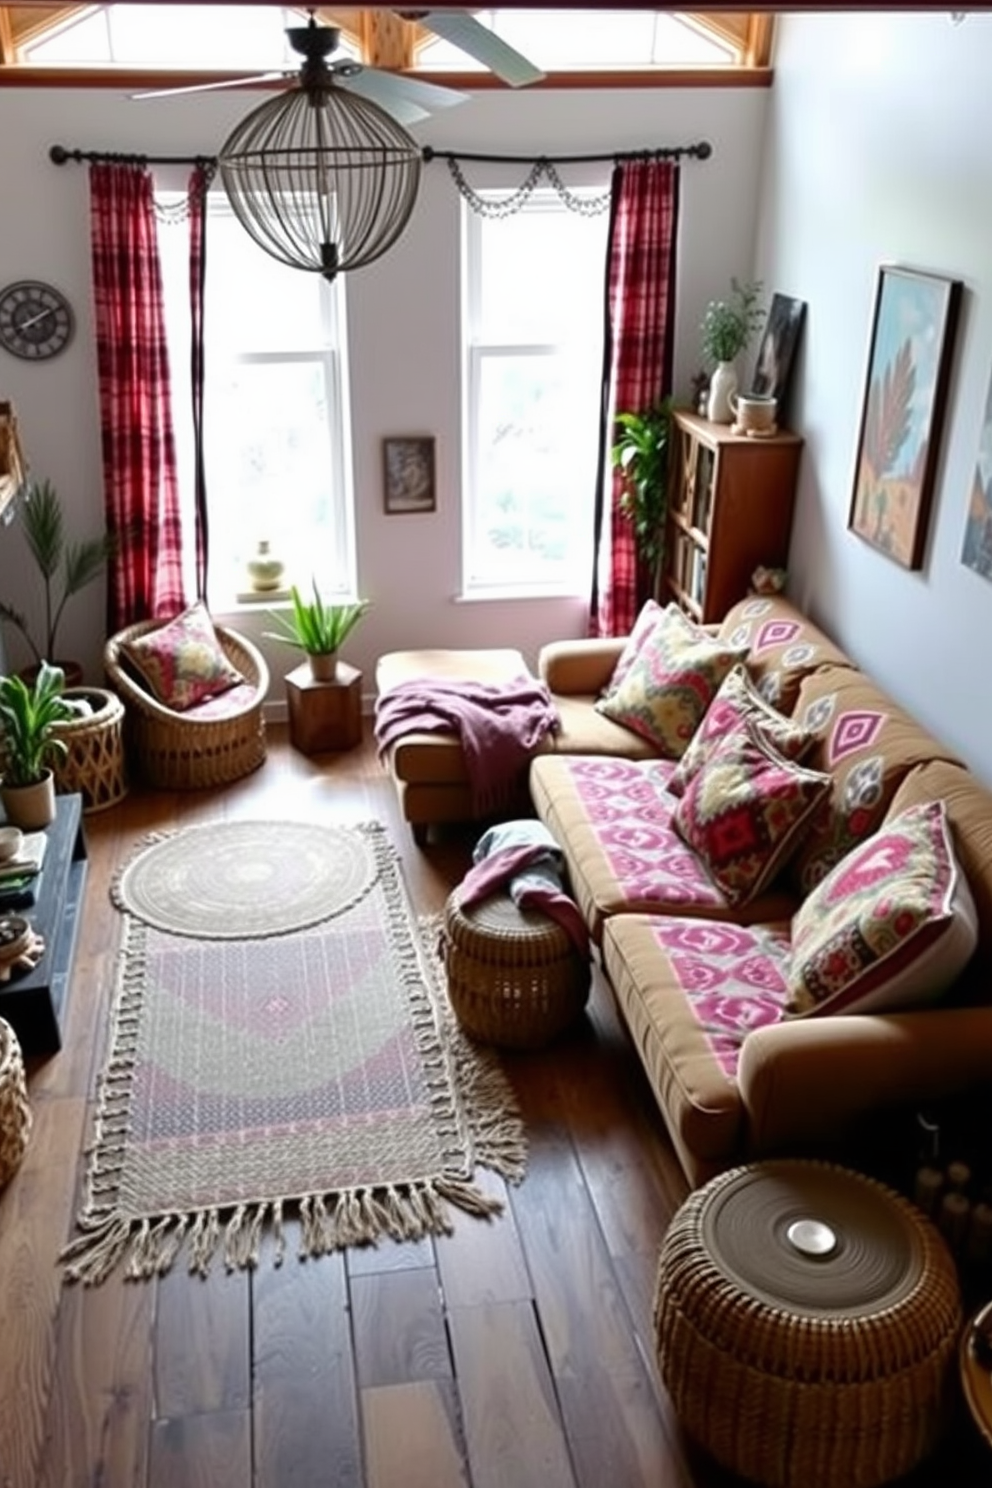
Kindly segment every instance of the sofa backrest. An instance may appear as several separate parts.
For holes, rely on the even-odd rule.
[[[837,645],[783,596],[752,596],[731,607],[719,628],[720,637],[735,644],[749,646],[747,666],[763,696],[783,713],[792,715],[803,679],[825,666],[854,666]]]

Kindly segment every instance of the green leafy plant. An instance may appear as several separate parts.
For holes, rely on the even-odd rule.
[[[622,473],[624,487],[619,504],[621,513],[632,523],[637,553],[647,566],[654,581],[663,558],[668,491],[669,444],[673,399],[665,397],[643,411],[618,413],[615,421],[617,432],[611,452],[612,465]]]
[[[41,575],[44,587],[44,634],[36,640],[22,612],[0,600],[0,618],[13,625],[24,637],[37,664],[57,655],[57,636],[62,616],[69,599],[95,580],[104,568],[113,545],[107,534],[77,542],[67,539],[61,501],[51,481],[44,480],[27,484],[21,508],[21,518],[29,550]]]
[[[270,612],[270,619],[279,629],[262,633],[267,637],[294,646],[309,655],[329,655],[335,653],[370,608],[369,602],[364,600],[345,604],[327,604],[322,600],[317,583],[313,580],[313,601],[304,600],[295,584],[290,591],[292,608],[290,613]]]
[[[64,696],[65,676],[61,668],[42,661],[36,677],[31,683],[16,675],[0,676],[0,774],[4,786],[26,786],[40,781],[54,762],[65,758],[68,746],[55,732],[57,725],[78,716],[77,706]]]
[[[725,300],[711,301],[707,306],[701,326],[703,353],[708,362],[714,363],[732,361],[747,347],[763,322],[763,313],[758,303],[762,286],[760,281],[743,285],[735,278],[731,278],[731,296]]]

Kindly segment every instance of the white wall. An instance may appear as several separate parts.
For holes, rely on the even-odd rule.
[[[780,19],[764,164],[756,267],[768,286],[809,302],[792,421],[807,439],[790,563],[790,591],[888,691],[992,784],[992,690],[984,650],[992,625],[992,585],[959,562],[992,360],[992,15],[970,12],[959,26],[946,14],[789,15]],[[895,264],[961,279],[964,290],[941,454],[922,570],[910,573],[846,530],[878,265]]]
[[[518,645],[532,662],[543,640],[585,633],[586,599],[460,604],[458,313],[458,196],[443,162],[427,167],[422,194],[405,236],[388,255],[348,282],[360,592],[373,600],[374,610],[346,646],[348,659],[364,669],[368,693],[376,654],[409,646]],[[100,521],[102,494],[98,404],[90,293],[87,173],[84,166],[54,167],[47,158],[53,141],[80,148],[175,153],[216,152],[229,127],[257,101],[251,94],[231,92],[138,102],[107,91],[0,91],[0,285],[25,276],[49,279],[69,294],[78,312],[79,332],[66,354],[42,366],[26,365],[0,352],[0,396],[14,400],[34,475],[52,478],[82,533]],[[434,147],[526,155],[595,153],[709,139],[715,150],[710,162],[686,164],[683,173],[676,367],[682,393],[699,367],[698,326],[706,301],[749,270],[755,237],[760,144],[770,93],[761,89],[484,92],[418,128],[419,140]],[[388,433],[434,433],[438,452],[438,511],[428,515],[386,515],[382,512],[380,438]],[[65,637],[97,682],[103,631],[102,584],[73,601]],[[32,609],[37,597],[16,524],[0,534],[0,594]],[[281,677],[297,660],[284,648],[268,647],[278,699]],[[257,637],[262,617],[242,614],[233,622]],[[481,185],[492,168],[470,166],[469,179]],[[572,183],[591,178],[588,167],[563,172]],[[11,665],[21,663],[8,634]]]

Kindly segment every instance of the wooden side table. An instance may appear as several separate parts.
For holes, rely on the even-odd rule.
[[[285,677],[291,743],[304,754],[315,754],[323,751],[348,749],[360,744],[362,737],[361,696],[361,671],[339,660],[334,681],[318,681],[313,678],[308,661],[302,664]]]

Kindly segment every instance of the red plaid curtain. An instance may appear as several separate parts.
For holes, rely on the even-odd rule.
[[[191,329],[191,386],[194,441],[195,553],[196,593],[201,600],[206,600],[208,568],[208,528],[203,419],[205,350],[204,335],[204,315],[206,272],[206,198],[213,172],[212,168],[197,164],[188,182],[189,258],[189,282]]]
[[[604,364],[596,506],[595,557],[589,628],[590,636],[628,635],[650,588],[646,566],[638,560],[631,524],[619,512],[622,484],[610,461],[616,412],[644,410],[670,391],[672,377],[677,231],[680,177],[678,164],[663,160],[640,160],[621,163],[614,168],[606,281]]]
[[[182,571],[182,536],[170,402],[170,387],[152,177],[145,166],[94,163],[90,168],[92,257],[107,531],[117,546],[108,581],[108,629],[110,634],[139,619],[173,616],[186,605]]]

